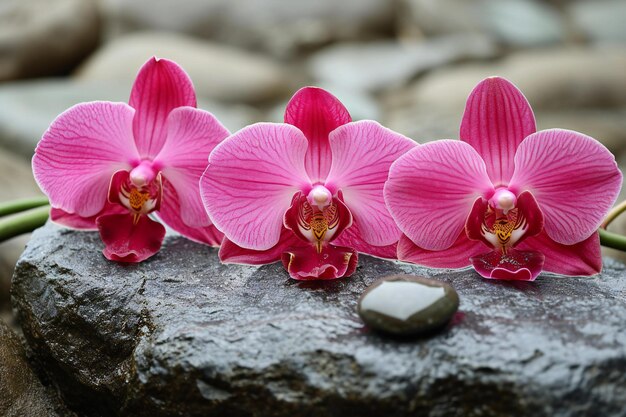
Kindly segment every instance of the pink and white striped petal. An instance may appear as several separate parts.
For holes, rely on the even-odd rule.
[[[200,178],[208,164],[208,156],[215,147],[229,135],[228,131],[211,113],[190,107],[180,107],[173,110],[168,117],[167,126],[168,132],[166,142],[154,161],[154,165],[159,168],[169,183],[176,191],[179,211],[177,215],[188,228],[205,227],[211,224],[200,197],[199,186]],[[168,217],[175,213],[167,213]]]
[[[385,201],[389,210],[401,231],[419,247],[429,250],[443,250],[452,246],[465,226],[465,222],[475,201],[479,197],[489,198],[494,190],[487,174],[483,160],[471,146],[461,141],[441,140],[416,147],[398,159],[392,166],[384,190]]]
[[[133,130],[138,149],[142,157],[151,159],[158,154],[165,142],[167,135],[166,121],[170,112],[177,107],[186,106],[196,107],[196,96],[191,80],[184,70],[177,64],[170,60],[153,57],[146,62],[139,71],[132,88],[129,103],[136,111],[135,117],[133,121]]]
[[[307,193],[312,188],[304,166],[304,158],[308,145],[306,139],[300,130],[288,124],[260,123],[247,127],[232,135],[214,149],[209,158],[209,164],[200,181],[201,198],[213,224],[237,245],[247,249],[262,250],[269,249],[278,243],[283,225],[283,215],[290,206],[293,195],[300,191]]]
[[[127,170],[140,159],[132,134],[133,109],[124,103],[98,102],[77,104],[58,116],[44,134],[35,151],[32,163],[34,176],[40,187],[49,198],[52,206],[81,217],[91,217],[99,213],[104,207],[106,202],[112,175],[118,170]]]
[[[524,138],[536,131],[535,119],[530,105],[519,89],[507,80],[499,77],[492,77],[484,80],[475,87],[468,98],[460,129],[460,138],[474,147],[484,160],[490,178],[495,186],[506,185],[512,176],[514,169],[513,159],[517,148]]]
[[[602,145],[591,137],[569,130],[553,129],[535,133],[522,142],[515,157],[515,171],[509,187],[519,192],[527,190],[532,193],[544,215],[545,231],[550,238],[559,243],[569,245],[585,240],[597,230],[604,217],[615,201],[622,185],[622,175],[612,154]]]
[[[307,139],[309,144],[306,156],[305,166],[308,174],[313,182],[323,182],[328,174],[331,164],[331,154],[329,144],[329,134],[338,127],[351,121],[351,118],[347,110],[337,98],[325,90],[317,87],[303,87],[293,96],[287,105],[284,118],[285,123],[293,125],[300,129]]]
[[[554,241],[544,232],[534,237],[530,237],[519,245],[519,250],[531,250],[538,251],[544,254],[545,258],[545,262],[543,268],[546,271],[569,276],[590,276],[601,272],[602,268],[602,263],[601,250],[598,232],[593,233],[590,237],[580,242],[573,245],[566,245],[560,244]]]
[[[340,190],[344,200],[359,227],[362,238],[368,245],[381,246],[391,245],[398,241],[401,233],[385,205],[383,193],[383,186],[388,177],[390,165],[402,155],[417,145],[415,142],[372,121],[361,121],[346,124],[335,129],[330,135],[330,145],[332,153],[332,165],[326,183],[327,188],[333,192]]]

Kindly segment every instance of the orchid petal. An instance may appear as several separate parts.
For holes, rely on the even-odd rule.
[[[519,245],[519,249],[539,251],[545,255],[545,262],[543,268],[545,271],[572,276],[589,276],[601,272],[602,266],[601,248],[598,233],[594,233],[588,238],[581,242],[571,245],[566,245],[560,244],[554,241],[544,232],[534,237],[530,237],[524,242]]]
[[[209,164],[200,181],[201,196],[212,223],[237,245],[247,249],[268,250],[278,243],[283,225],[283,215],[288,208],[294,194],[311,185],[304,166],[304,158],[307,148],[307,141],[300,130],[287,124],[259,123],[247,127],[232,135],[214,149],[209,158]]]
[[[402,261],[415,263],[421,265],[434,268],[463,268],[471,265],[470,258],[472,255],[482,253],[485,249],[485,245],[480,242],[468,239],[464,231],[462,231],[452,246],[447,249],[436,251],[432,251],[421,248],[413,243],[405,234],[401,236],[398,243],[397,253],[398,259]]]
[[[366,243],[362,236],[361,232],[357,223],[355,221],[350,227],[346,229],[333,241],[336,245],[351,248],[361,253],[382,258],[391,259],[397,259],[397,245],[396,241],[392,244],[383,246],[376,246]]]
[[[401,157],[391,166],[388,180],[384,189],[385,200],[388,208],[401,231],[419,247],[429,250],[443,250],[452,246],[463,229],[467,217],[475,200],[480,196],[489,197],[494,191],[482,159],[471,146],[461,141],[441,140],[416,147]]]
[[[280,261],[282,256],[290,247],[305,246],[310,246],[309,244],[302,241],[289,229],[283,228],[281,231],[281,236],[279,242],[269,250],[259,251],[241,248],[225,237],[222,243],[219,252],[220,262],[227,263],[258,265],[267,264]]]
[[[194,89],[190,78],[180,66],[174,62],[166,59],[158,59],[153,57],[142,66],[133,85],[129,103],[136,111],[135,117],[133,121],[133,130],[138,149],[142,157],[151,159],[158,154],[166,140],[167,133],[166,122],[169,113],[177,107],[186,106],[196,107],[196,99]]]
[[[592,138],[577,132],[557,129],[553,129],[539,132],[530,136],[521,144],[515,157],[515,171],[509,189],[529,190],[535,197],[544,215],[546,232],[550,238],[561,244],[570,245],[586,239],[594,233],[617,198],[622,182],[622,176],[612,154],[603,146]]]
[[[88,217],[82,217],[75,214],[67,212],[63,210],[55,208],[51,208],[50,215],[50,220],[58,224],[71,228],[81,230],[97,230],[97,226],[96,221],[98,217],[109,214],[121,214],[129,212],[125,208],[117,204],[112,204],[107,202],[102,210],[94,216]]]
[[[505,255],[501,250],[497,250],[481,255],[472,257],[471,260],[476,271],[483,277],[489,279],[507,280],[528,281],[534,281],[541,271],[545,259],[542,253],[535,251],[521,251],[513,249],[509,249]]]
[[[40,187],[49,198],[53,207],[84,217],[91,217],[99,213],[106,204],[111,177],[116,171],[129,168],[139,157],[132,135],[132,124],[134,109],[123,103],[97,102],[79,104],[69,109],[56,118],[43,136],[36,149],[32,164],[35,178]]]
[[[162,167],[162,174],[176,191],[179,213],[168,212],[167,216],[171,219],[173,213],[178,216],[188,228],[203,227],[212,225],[200,198],[199,185],[200,178],[208,164],[208,157],[210,153],[229,133],[211,113],[189,107],[179,107],[170,113],[167,123],[168,132],[165,144],[155,159],[154,164]]]
[[[341,278],[350,276],[356,269],[358,254],[353,249],[329,245],[325,245],[321,253],[317,253],[313,246],[308,245],[289,248],[282,256],[282,261],[285,268],[293,279],[300,280],[325,280]]]
[[[389,173],[389,168],[393,162],[416,145],[413,141],[380,125],[373,121],[361,121],[346,124],[335,129],[330,135],[330,145],[332,153],[332,164],[326,184],[332,190],[341,190],[344,201],[348,206],[354,217],[355,223],[359,224],[361,235],[367,244],[378,246],[390,245],[398,241],[401,233],[384,204],[383,187]]]
[[[317,87],[303,87],[293,96],[287,105],[284,118],[285,123],[293,125],[300,129],[308,140],[309,145],[306,155],[305,166],[308,174],[313,182],[323,182],[329,172],[331,164],[331,153],[329,145],[329,134],[339,126],[350,122],[351,118],[347,110],[337,98],[325,90]]]
[[[212,246],[219,246],[223,238],[223,234],[208,220],[208,215],[204,225],[192,227],[187,224],[182,220],[181,213],[181,205],[178,193],[166,177],[163,181],[163,193],[160,208],[157,215],[162,219],[164,223],[177,232],[194,241]],[[200,192],[196,191],[197,195]]]
[[[159,223],[152,220],[147,216],[143,215],[139,217],[135,224],[132,214],[114,214],[101,216],[97,220],[97,224],[101,238],[105,245],[103,252],[104,256],[110,260],[122,262],[140,262],[156,254],[159,250],[166,232],[164,227]]]
[[[502,185],[508,183],[513,174],[514,168],[513,159],[517,148],[524,138],[536,131],[535,119],[531,108],[523,94],[511,83],[503,78],[493,77],[484,80],[477,85],[471,93],[468,99],[460,130],[460,138],[474,147],[484,160],[486,165],[489,176],[495,185]]]

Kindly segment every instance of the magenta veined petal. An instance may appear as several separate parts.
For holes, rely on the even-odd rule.
[[[88,217],[84,217],[55,208],[51,208],[50,213],[50,220],[56,223],[64,226],[70,228],[82,230],[97,230],[97,226],[96,221],[99,216],[110,214],[120,214],[127,213],[128,210],[117,204],[112,204],[107,202],[102,210],[94,216]]]
[[[166,140],[167,132],[166,122],[169,114],[175,108],[185,106],[196,107],[196,97],[192,82],[184,70],[177,64],[170,60],[153,57],[142,66],[132,87],[129,103],[136,111],[135,117],[133,121],[133,130],[138,150],[143,158],[152,158],[158,154]]]
[[[485,251],[486,247],[482,242],[471,240],[467,238],[465,231],[462,231],[452,246],[447,249],[436,251],[425,250],[416,245],[405,235],[401,236],[398,243],[397,255],[399,260],[434,268],[463,268],[471,265],[470,257],[474,254],[477,254]]]
[[[173,110],[168,117],[167,124],[168,133],[166,142],[154,161],[154,165],[161,167],[163,175],[176,191],[180,211],[178,215],[184,224],[190,228],[211,226],[211,224],[200,197],[199,184],[200,178],[208,164],[208,157],[211,151],[223,140],[229,135],[228,130],[209,112],[189,107],[180,107]]]
[[[290,230],[283,227],[279,242],[271,248],[263,251],[259,251],[241,248],[226,238],[223,241],[219,251],[219,257],[222,263],[229,263],[255,265],[262,265],[276,262],[281,260],[282,255],[286,252],[288,248],[293,247],[308,245],[308,243],[302,241]]]
[[[539,274],[541,273],[545,258],[543,253],[536,251],[523,251],[515,249],[509,249],[505,256],[502,251],[497,250],[470,258],[476,271],[483,277],[489,279],[524,281],[534,281]]]
[[[34,176],[40,187],[48,197],[53,207],[84,217],[94,216],[102,210],[106,203],[111,177],[116,171],[129,169],[132,163],[139,160],[139,155],[133,138],[132,125],[134,110],[124,103],[98,102],[77,104],[58,116],[44,134],[35,151],[32,163]]]
[[[468,98],[460,129],[460,138],[474,147],[481,156],[485,162],[488,174],[495,186],[507,184],[513,174],[514,168],[513,160],[517,148],[524,138],[536,131],[535,119],[529,103],[517,87],[505,79],[498,77],[492,77],[484,80],[477,85],[471,93]]]
[[[622,182],[622,175],[618,168],[613,155],[603,146],[591,137],[569,130],[553,129],[535,133],[522,142],[515,157],[515,173],[511,181],[510,188],[531,191],[544,215],[545,231],[550,238],[559,243],[569,245],[585,240],[597,230],[604,217],[617,198]]]
[[[360,253],[387,259],[397,259],[397,245],[396,241],[392,244],[383,246],[377,246],[366,243],[362,236],[358,223],[353,222],[351,226],[345,229],[341,234],[334,242],[335,245],[351,248]]]
[[[237,245],[247,249],[262,250],[269,249],[278,243],[283,225],[283,215],[288,208],[295,193],[300,191],[307,192],[312,188],[304,166],[304,158],[308,145],[306,139],[300,130],[288,124],[260,123],[247,127],[235,133],[215,148],[209,157],[209,164],[200,181],[201,197],[213,224]]]
[[[332,191],[340,189],[344,201],[349,208],[360,231],[363,240],[370,245],[383,246],[394,244],[399,238],[401,233],[385,205],[383,193],[383,186],[388,177],[390,165],[406,152],[416,146],[415,142],[372,121],[361,121],[346,124],[335,129],[330,135],[330,145],[332,153],[332,165],[325,185]]]
[[[351,121],[351,117],[347,110],[337,98],[325,90],[317,87],[304,87],[294,95],[287,105],[284,118],[285,123],[293,125],[300,129],[308,140],[309,145],[306,155],[305,166],[308,174],[313,182],[323,182],[329,172],[331,164],[331,156],[329,144],[329,134],[338,127]]]
[[[141,262],[157,253],[160,249],[164,237],[166,232],[164,227],[159,223],[152,220],[147,215],[141,215],[135,223],[131,214],[128,213],[124,214],[111,214],[100,216],[97,220],[97,224],[101,238],[105,245],[103,253],[107,259],[120,262]]]
[[[494,191],[482,159],[471,146],[461,141],[441,140],[416,147],[401,157],[391,166],[388,180],[385,185],[384,194],[387,206],[401,231],[419,247],[429,250],[443,250],[452,246],[465,226],[465,221],[477,197],[489,198]]]
[[[208,225],[192,227],[183,222],[181,215],[181,204],[176,190],[168,180],[164,177],[163,182],[163,192],[161,204],[157,213],[159,218],[172,229],[191,240],[201,243],[216,247],[222,242],[223,234],[213,225],[207,219]]]
[[[285,268],[293,279],[300,280],[326,280],[347,277],[353,274],[356,269],[358,258],[357,252],[350,248],[333,246],[329,244],[323,248],[322,252],[318,253],[311,245],[289,248],[282,256],[282,261]]]
[[[566,245],[560,244],[554,241],[544,232],[540,234],[529,238],[519,245],[520,250],[535,250],[545,254],[545,262],[543,268],[546,271],[571,276],[590,276],[601,272],[602,268],[602,260],[599,236],[597,232],[593,233],[590,237],[580,242],[573,245]]]

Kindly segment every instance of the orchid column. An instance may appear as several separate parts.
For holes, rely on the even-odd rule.
[[[391,163],[415,145],[412,141],[371,121],[352,122],[347,110],[334,96],[319,88],[307,87],[296,93],[287,106],[284,124],[261,123],[247,127],[229,137],[212,152],[200,185],[202,198],[212,221],[226,236],[220,251],[221,261],[251,264],[264,264],[281,260],[294,279],[329,279],[352,275],[357,265],[357,252],[391,258],[395,257],[397,241],[401,233],[385,207],[383,196],[383,187]]]
[[[149,217],[154,212],[169,226],[190,239],[215,246],[219,245],[222,236],[211,223],[203,208],[199,194],[198,181],[206,165],[207,154],[230,133],[210,113],[196,108],[196,97],[191,81],[185,72],[172,61],[152,58],[141,68],[132,88],[129,104],[99,101],[79,104],[69,109],[54,120],[38,145],[33,160],[33,171],[38,184],[50,199],[52,220],[70,227],[82,229],[98,229],[105,246],[103,253],[110,260],[138,263],[159,251],[166,229]]]

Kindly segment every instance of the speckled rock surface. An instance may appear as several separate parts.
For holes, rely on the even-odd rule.
[[[50,224],[35,233],[17,268],[13,283],[13,300],[30,346],[72,405],[86,415],[164,416],[446,416],[626,416],[626,266],[609,260],[601,277],[583,279],[542,276],[534,283],[486,282],[470,271],[434,271],[362,256],[356,275],[348,279],[323,283],[300,283],[289,279],[279,264],[259,268],[219,265],[216,251],[172,236],[158,255],[141,265],[121,266],[104,260],[97,234],[62,230]],[[398,340],[380,337],[363,326],[356,313],[357,297],[378,277],[393,273],[413,273],[453,283],[461,298],[460,310],[447,328],[429,338]]]

